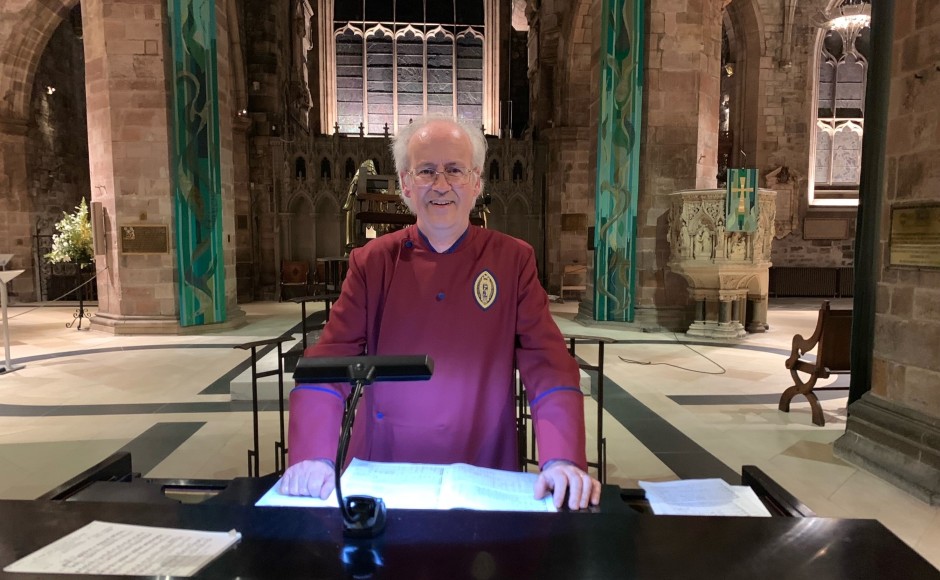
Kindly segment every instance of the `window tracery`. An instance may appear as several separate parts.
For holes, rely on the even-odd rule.
[[[367,0],[351,3],[346,0],[333,2],[332,38],[335,63],[335,125],[341,133],[358,133],[361,123],[367,135],[383,135],[386,124],[392,132],[415,117],[428,113],[456,116],[474,125],[484,125],[486,91],[484,70],[486,66],[488,44],[496,41],[486,37],[484,13],[493,0],[446,2],[435,0],[394,0],[390,2]]]
[[[813,165],[814,177],[810,185],[810,203],[816,205],[856,205],[858,201],[858,190],[860,175],[867,71],[871,48],[868,21],[848,20],[843,17],[831,20],[824,32],[817,59],[817,73],[815,123],[815,143]]]

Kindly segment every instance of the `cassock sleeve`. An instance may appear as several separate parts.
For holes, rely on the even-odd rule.
[[[290,408],[288,434],[289,465],[312,459],[333,459],[336,454],[345,402],[350,390],[350,384],[297,384],[290,394]],[[367,310],[367,290],[363,271],[356,259],[357,251],[350,254],[349,268],[339,296],[330,313],[330,318],[316,344],[308,347],[303,356],[356,356],[365,353]]]
[[[587,470],[583,401],[578,364],[568,352],[563,336],[551,316],[546,293],[538,280],[534,251],[527,245],[519,286],[516,331],[517,337],[516,360],[531,408],[541,468],[549,461],[560,459],[570,461],[582,469]]]

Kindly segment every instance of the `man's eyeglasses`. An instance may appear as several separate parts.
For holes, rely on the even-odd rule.
[[[458,166],[448,167],[441,171],[431,168],[425,168],[414,170],[408,172],[417,186],[429,186],[435,183],[438,175],[442,175],[449,185],[455,186],[464,185],[469,182],[474,171],[470,169]]]

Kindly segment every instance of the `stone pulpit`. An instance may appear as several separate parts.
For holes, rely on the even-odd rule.
[[[668,240],[671,248],[667,267],[687,280],[694,307],[693,320],[687,331],[688,335],[727,339],[744,336],[748,332],[764,332],[767,328],[767,304],[771,246],[774,234],[775,204],[776,192],[761,188],[757,195],[758,221],[756,232],[725,231],[725,208],[726,190],[711,190],[684,190],[669,195]]]

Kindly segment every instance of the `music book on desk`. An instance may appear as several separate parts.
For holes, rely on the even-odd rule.
[[[556,512],[551,495],[539,500],[534,498],[535,474],[483,468],[465,464],[436,465],[432,464],[370,462],[354,458],[341,477],[343,496],[368,495],[382,498],[389,509],[464,509],[500,511]],[[318,507],[334,508],[338,507],[335,491],[326,499],[284,495],[278,492],[280,480],[255,504],[257,506]]]
[[[750,487],[730,485],[721,479],[714,478],[656,482],[639,481],[640,487],[644,489],[653,512],[658,515],[740,516],[772,517],[770,513]]]

